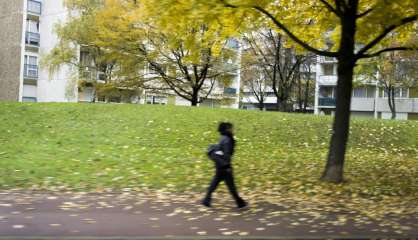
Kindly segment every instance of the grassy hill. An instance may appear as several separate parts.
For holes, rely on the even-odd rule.
[[[296,192],[312,195],[317,193],[370,196],[416,196],[418,191],[418,162],[417,153],[418,121],[389,121],[354,118],[352,123],[345,175],[348,183],[338,186],[318,182],[325,163],[332,118],[307,115],[235,110],[142,105],[68,104],[38,104],[0,103],[0,189],[18,188],[55,190],[66,189],[81,191],[130,188],[138,190],[145,187],[170,189],[174,191],[185,190],[204,191],[212,173],[212,163],[204,156],[207,145],[217,141],[216,125],[220,121],[230,121],[235,124],[238,143],[236,156],[233,160],[239,187],[244,193],[257,192]]]

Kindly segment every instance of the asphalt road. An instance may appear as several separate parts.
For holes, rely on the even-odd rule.
[[[236,210],[231,199],[215,198],[213,208],[208,209],[198,204],[199,196],[167,196],[161,197],[124,193],[92,194],[11,192],[2,192],[0,196],[0,239],[159,239],[164,238],[185,239],[313,239],[332,238],[336,239],[371,238],[418,238],[418,214],[401,219],[406,229],[402,231],[386,226],[382,227],[380,222],[365,218],[364,224],[349,220],[352,213],[327,212],[311,213],[298,210],[297,203],[277,204],[265,203],[252,203],[250,208],[246,210]]]

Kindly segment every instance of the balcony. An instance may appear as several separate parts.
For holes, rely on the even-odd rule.
[[[35,46],[39,47],[40,41],[40,34],[38,33],[30,32],[26,32],[25,39],[25,43],[26,45]]]
[[[42,12],[42,3],[38,1],[32,0],[28,0],[27,3],[27,12],[30,14],[40,16]]]
[[[320,62],[323,63],[333,63],[337,62],[337,59],[333,57],[321,56],[320,57]]]
[[[318,84],[321,85],[331,86],[335,86],[337,85],[337,81],[338,79],[337,75],[320,75],[319,78]]]
[[[24,77],[30,79],[37,79],[38,77],[38,65],[25,64],[24,67]]]
[[[319,106],[326,107],[335,107],[336,105],[336,100],[335,98],[327,97],[319,97]]]
[[[374,111],[375,107],[375,99],[373,98],[369,98],[353,97],[351,100],[351,111]]]
[[[226,74],[234,76],[239,74],[240,66],[238,64],[234,63],[225,63],[224,66],[224,70]]]
[[[397,112],[412,113],[418,113],[418,98],[396,98],[395,101],[395,108]],[[390,110],[387,98],[378,98],[377,101],[376,105],[377,111],[382,112],[390,112]]]

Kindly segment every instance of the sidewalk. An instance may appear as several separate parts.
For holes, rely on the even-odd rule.
[[[251,203],[251,207],[246,210],[237,210],[227,195],[225,206],[221,206],[219,194],[215,196],[213,209],[207,209],[198,204],[199,196],[177,196],[160,194],[156,196],[141,195],[128,193],[94,194],[9,192],[2,192],[0,196],[0,239],[159,239],[164,238],[187,239],[306,239],[337,238],[341,239],[391,237],[400,238],[411,237],[418,238],[418,214],[401,219],[403,228],[394,228],[373,220],[365,218],[363,223],[353,221],[354,213],[323,212],[317,211],[304,212],[297,202],[274,204],[265,202]]]

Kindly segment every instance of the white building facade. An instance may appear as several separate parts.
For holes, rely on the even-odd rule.
[[[315,96],[315,102],[314,113],[317,114],[333,115],[335,113],[337,77],[337,62],[334,58],[319,56],[317,62]],[[351,116],[357,116],[370,117],[375,118],[390,119],[392,115],[388,104],[388,100],[384,91],[377,83],[370,83],[359,86],[355,86],[352,93],[351,108]],[[400,119],[404,120],[411,119],[418,119],[418,94],[415,88],[398,88],[396,91],[395,101],[396,109],[396,119]]]

